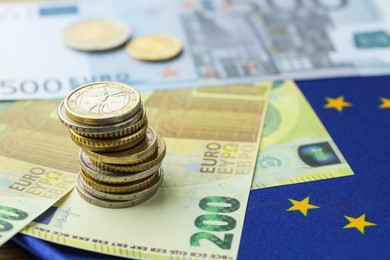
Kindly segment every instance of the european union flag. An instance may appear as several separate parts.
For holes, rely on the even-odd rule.
[[[297,83],[329,132],[353,170],[354,176],[252,191],[250,196],[239,253],[239,259],[277,259],[281,258],[298,259],[304,258],[351,259],[390,259],[390,179],[389,170],[390,148],[390,76],[382,77],[364,77],[303,81]]]

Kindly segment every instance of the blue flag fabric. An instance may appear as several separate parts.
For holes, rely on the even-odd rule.
[[[240,259],[318,258],[337,259],[343,258],[390,259],[390,76],[381,76],[299,81],[297,83],[329,132],[353,170],[354,176],[251,191],[250,195],[238,257]],[[62,246],[19,234],[13,240],[40,258],[49,259],[113,259],[113,257]]]

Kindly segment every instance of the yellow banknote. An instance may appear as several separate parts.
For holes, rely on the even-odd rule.
[[[42,213],[73,188],[75,180],[76,158],[73,154],[78,150],[64,138],[66,132],[60,124],[55,113],[58,102],[4,102],[0,104],[0,224],[0,246],[26,225]]]
[[[74,191],[67,197],[53,207],[39,220],[28,225],[22,232],[39,238],[66,245],[130,258],[169,259],[198,258],[233,259],[237,256],[250,187],[253,175],[271,83],[195,89],[187,89],[153,93],[143,96],[150,125],[163,136],[167,146],[167,154],[163,162],[163,167],[165,172],[163,185],[152,199],[135,207],[119,209],[110,209],[98,207],[86,202]],[[60,138],[68,137],[64,133]]]
[[[252,189],[256,189],[332,178],[353,175],[353,172],[336,145],[308,102],[293,81],[286,81],[282,82],[274,82],[272,90],[262,139],[254,177],[252,185]]]

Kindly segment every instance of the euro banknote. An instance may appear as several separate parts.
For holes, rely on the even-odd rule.
[[[0,100],[63,98],[71,89],[93,81],[118,81],[131,84],[144,91],[159,89],[255,82],[259,80],[316,78],[340,76],[386,74],[390,72],[390,2],[385,0],[340,0],[328,1],[306,0],[281,1],[275,0],[248,0],[242,1],[228,0],[204,1],[154,0],[134,1],[120,0],[98,0],[94,1],[52,1],[0,5],[0,33],[2,37],[0,44]],[[62,41],[61,34],[65,27],[74,22],[89,18],[109,18],[123,21],[132,28],[132,37],[148,34],[171,34],[184,44],[184,52],[175,59],[157,63],[137,61],[129,56],[123,46],[110,51],[100,52],[82,52],[66,48]]]
[[[257,189],[326,179],[353,175],[353,171],[308,102],[293,81],[280,81],[273,84],[267,115],[257,161],[255,174],[252,184],[252,189]]]
[[[70,165],[74,164],[72,156],[74,148],[61,145],[65,139],[62,135],[66,133],[61,127],[54,110],[58,104],[42,102],[23,101],[14,103],[4,102],[0,104],[0,182],[0,246],[14,235],[27,224],[40,215],[74,187],[75,175]]]
[[[132,258],[163,259],[211,258],[222,259],[235,259],[238,251],[245,213],[267,106],[267,99],[272,83],[261,83],[254,85],[236,85],[221,87],[176,90],[148,93],[142,96],[150,125],[163,136],[167,147],[167,154],[163,162],[164,178],[162,186],[154,197],[145,203],[134,207],[119,209],[109,209],[95,206],[84,201],[75,190],[53,206],[39,218],[27,225],[22,232],[42,239],[65,245],[108,254]],[[70,137],[68,142],[64,141],[63,146],[70,144]],[[54,152],[62,148],[58,147]]]

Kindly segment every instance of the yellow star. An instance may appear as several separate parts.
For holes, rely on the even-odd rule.
[[[328,103],[326,104],[325,104],[324,108],[334,108],[340,112],[342,112],[342,111],[344,107],[348,107],[352,106],[352,103],[351,103],[344,101],[344,96],[340,96],[340,97],[334,99],[334,98],[325,97]]]
[[[315,209],[320,207],[315,205],[309,204],[309,200],[310,196],[309,196],[307,197],[301,201],[293,200],[294,199],[289,199],[289,201],[294,205],[288,209],[287,210],[287,211],[291,211],[298,210],[306,217],[309,209]]]
[[[346,228],[355,228],[359,230],[363,235],[365,227],[370,226],[374,226],[378,224],[366,221],[365,218],[365,214],[364,214],[357,218],[353,218],[348,216],[344,216],[350,223],[343,227]]]
[[[380,108],[390,108],[390,99],[382,97],[380,99],[382,103],[379,107]]]

